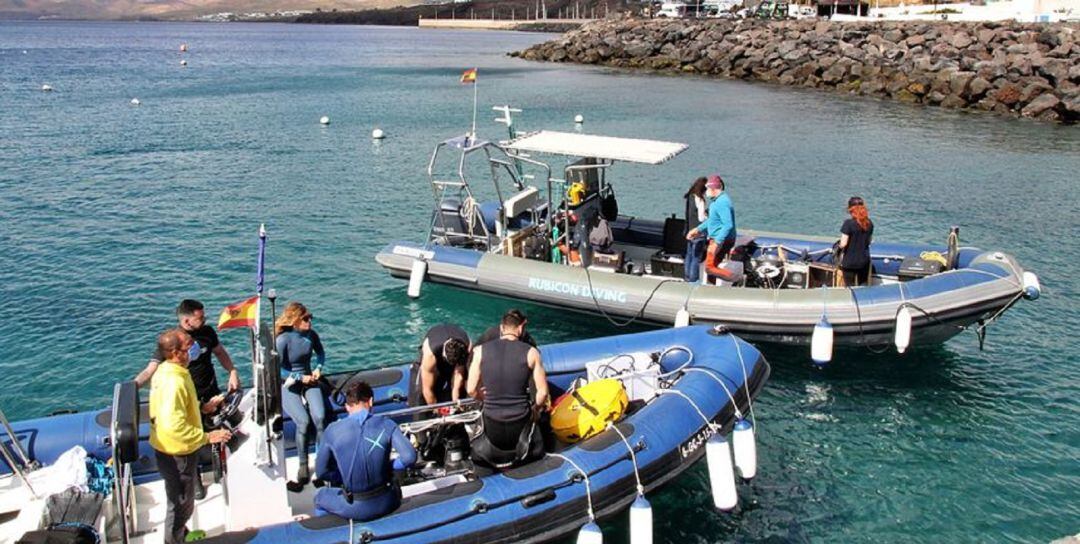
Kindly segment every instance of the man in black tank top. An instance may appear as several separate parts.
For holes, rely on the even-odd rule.
[[[420,349],[420,362],[414,370],[414,382],[411,388],[413,393],[410,404],[415,405],[429,405],[454,400],[459,400],[465,383],[465,373],[469,350],[469,338],[466,332],[458,326],[450,324],[440,324],[430,329],[425,336]]]
[[[500,324],[500,337],[475,348],[469,370],[467,390],[470,395],[483,401],[482,415],[485,440],[502,453],[515,452],[508,459],[487,461],[496,466],[527,461],[536,451],[528,445],[539,443],[542,453],[542,439],[535,423],[537,413],[545,407],[548,399],[548,385],[539,350],[520,340],[525,322],[520,312],[507,312]],[[530,381],[535,385],[535,397],[530,399],[529,389]],[[531,436],[524,436],[527,430]]]

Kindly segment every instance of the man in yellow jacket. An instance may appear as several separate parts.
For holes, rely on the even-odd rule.
[[[201,348],[187,332],[177,328],[165,331],[158,336],[158,351],[166,357],[152,377],[149,408],[150,422],[150,443],[154,450],[158,469],[165,483],[167,507],[164,531],[164,544],[182,544],[188,531],[186,525],[194,510],[195,481],[198,476],[198,450],[207,443],[221,443],[230,440],[231,434],[224,429],[204,433],[200,413],[200,405],[193,381],[187,367],[192,357],[201,352]]]

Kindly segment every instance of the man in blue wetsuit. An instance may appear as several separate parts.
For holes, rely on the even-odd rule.
[[[393,470],[401,470],[414,463],[417,456],[414,448],[395,423],[390,419],[371,413],[373,392],[367,383],[360,381],[349,386],[346,391],[346,403],[347,417],[332,424],[326,429],[316,457],[316,476],[335,487],[320,489],[315,498],[315,515],[333,514],[346,518],[362,521],[375,519],[395,510],[401,503],[401,490],[393,481]],[[398,458],[391,461],[391,448],[398,453]]]

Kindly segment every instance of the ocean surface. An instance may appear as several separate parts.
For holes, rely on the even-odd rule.
[[[849,195],[865,196],[880,240],[944,242],[950,225],[960,225],[962,244],[1011,252],[1043,280],[1043,298],[1020,303],[991,328],[982,352],[973,333],[901,356],[849,350],[824,371],[812,368],[807,349],[766,347],[773,376],[757,404],[760,468],[758,479],[740,488],[743,507],[733,515],[713,512],[703,463],[652,496],[658,542],[1044,542],[1080,531],[1080,343],[1077,338],[1080,236],[1080,129],[740,82],[674,77],[520,61],[504,55],[550,37],[538,34],[256,24],[0,23],[0,374],[5,384],[0,403],[12,420],[106,405],[114,382],[133,377],[148,360],[156,333],[174,323],[173,308],[182,297],[199,298],[214,318],[222,306],[252,294],[258,225],[268,226],[267,281],[283,300],[301,300],[312,309],[333,370],[372,367],[409,360],[427,327],[449,320],[479,334],[513,302],[430,285],[415,302],[372,259],[388,241],[424,238],[433,199],[424,168],[435,143],[469,129],[473,89],[457,82],[464,68],[479,67],[480,135],[504,137],[491,105],[522,107],[518,128],[573,130],[573,116],[584,115],[583,132],[684,141],[690,150],[662,167],[616,166],[613,175],[623,213],[657,216],[682,211],[681,195],[695,176],[717,172],[727,180],[741,227],[837,235]],[[545,343],[623,333],[603,320],[524,304],[533,334]],[[246,335],[232,330],[221,335],[234,358],[248,365]],[[627,541],[624,515],[604,525],[609,542]],[[379,143],[369,138],[376,126],[389,136]]]

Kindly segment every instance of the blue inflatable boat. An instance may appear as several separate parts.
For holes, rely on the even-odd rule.
[[[279,542],[283,543],[368,542],[422,543],[451,542],[543,542],[571,533],[595,519],[614,515],[692,466],[709,450],[711,475],[714,443],[723,444],[720,478],[734,479],[729,447],[720,437],[734,434],[752,437],[751,406],[769,376],[769,366],[758,350],[719,327],[694,326],[544,346],[541,351],[553,398],[565,392],[582,379],[616,378],[624,382],[631,400],[629,409],[612,427],[575,445],[558,444],[538,460],[500,472],[485,471],[468,463],[456,471],[430,466],[407,473],[402,479],[403,505],[396,511],[376,521],[354,523],[332,515],[311,517],[310,493],[288,494],[287,514],[271,523],[245,525],[253,528],[240,531],[224,522],[217,528],[209,520],[232,507],[228,500],[218,505],[199,503],[196,516],[210,535],[208,542]],[[12,425],[29,455],[46,465],[70,447],[80,444],[92,455],[105,459],[112,455],[111,432],[115,416],[108,410],[23,421]],[[332,376],[334,391],[354,380],[364,380],[374,386],[378,413],[405,409],[411,364]],[[138,456],[127,466],[144,488],[159,486],[146,439],[145,416],[139,432]],[[232,505],[251,499],[267,510],[274,510],[273,498],[261,495],[249,497],[244,482],[225,480]],[[756,467],[739,464],[739,450],[736,438],[735,464],[746,478],[752,477]],[[282,440],[290,441],[294,429],[286,420]],[[340,414],[340,400],[332,389],[328,399]],[[399,417],[401,425],[417,424],[411,417]],[[254,412],[249,410],[242,417],[254,421]],[[724,487],[734,496],[734,481]]]

